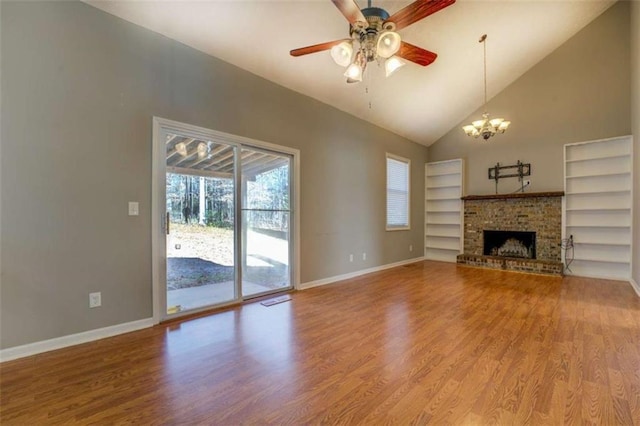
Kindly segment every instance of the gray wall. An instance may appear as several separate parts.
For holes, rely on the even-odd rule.
[[[632,66],[631,70],[632,92],[632,106],[631,110],[632,124],[632,130],[634,138],[634,216],[633,226],[634,232],[633,239],[634,243],[633,260],[633,269],[632,276],[635,282],[640,285],[640,2],[634,1],[631,5],[631,56]]]
[[[481,117],[481,107],[429,148],[429,162],[461,157],[466,159],[466,194],[489,194],[495,192],[494,181],[487,179],[487,169],[499,162],[504,165],[515,164],[517,160],[532,164],[531,192],[563,190],[563,144],[592,140],[630,134],[630,41],[629,2],[619,2],[612,7],[488,102],[487,111],[494,117],[503,116],[513,122],[509,130],[486,141],[466,137],[460,126]],[[518,188],[517,178],[500,180],[499,193],[512,192]],[[491,56],[488,50],[488,61],[490,65]]]
[[[126,22],[84,4],[73,2],[1,2],[1,115],[3,120],[1,154],[1,310],[0,348],[5,348],[145,318],[152,316],[150,207],[151,197],[151,118],[157,116],[301,149],[301,282],[306,282],[420,256],[423,237],[423,166],[426,160],[426,148],[159,35]],[[385,151],[412,159],[412,231],[385,232]],[[88,293],[102,291],[103,307],[88,309]],[[127,201],[140,201],[140,217],[127,217]],[[348,263],[348,253],[356,254],[354,263]],[[367,251],[367,261],[362,261],[362,251]],[[409,243],[417,249],[409,253]]]

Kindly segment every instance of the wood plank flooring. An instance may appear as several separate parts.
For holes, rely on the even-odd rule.
[[[580,278],[562,278],[477,269],[436,262],[423,262],[292,294],[292,301],[268,307],[255,302],[205,316],[0,364],[0,420],[3,425],[118,423],[167,424],[517,424],[640,424],[640,301],[628,283]]]

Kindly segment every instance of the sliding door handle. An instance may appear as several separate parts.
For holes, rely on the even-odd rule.
[[[166,214],[165,225],[165,229],[166,235],[169,235],[170,231],[170,212],[167,212]]]

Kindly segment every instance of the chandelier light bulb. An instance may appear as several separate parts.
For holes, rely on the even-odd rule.
[[[504,133],[504,131],[506,131],[509,126],[511,122],[509,121],[502,121],[504,122],[500,123],[498,130],[501,132],[499,133]]]
[[[472,122],[472,125],[476,128],[481,129],[485,124],[487,120],[485,119],[481,119],[483,120],[477,120]]]
[[[499,127],[500,125],[504,120],[503,118],[495,118],[490,120],[490,123],[492,127]]]
[[[479,132],[477,128],[472,125],[466,125],[464,126],[463,127],[463,131],[464,130],[467,136],[471,136],[475,137],[479,136]]]

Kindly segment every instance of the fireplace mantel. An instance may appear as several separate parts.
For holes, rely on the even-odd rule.
[[[554,197],[561,197],[565,195],[564,191],[556,191],[554,192],[546,192],[524,193],[499,194],[479,195],[469,195],[460,198],[463,200],[479,200],[502,199],[527,198]]]

